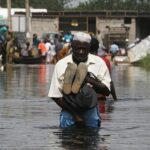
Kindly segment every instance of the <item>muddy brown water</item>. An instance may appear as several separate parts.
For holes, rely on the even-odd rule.
[[[80,150],[150,150],[150,93],[150,72],[147,71],[141,68],[122,64],[123,65],[113,66],[112,76],[114,81],[119,101],[113,102],[111,96],[109,96],[107,101],[102,104],[103,111],[101,112],[102,122],[100,130],[94,129],[77,129],[73,128],[64,130],[59,128],[59,115],[60,109],[54,102],[47,98],[48,91],[53,69],[53,65],[9,65],[6,72],[0,72],[0,150],[73,150],[71,149]]]

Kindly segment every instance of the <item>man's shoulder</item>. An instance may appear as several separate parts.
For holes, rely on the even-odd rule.
[[[71,53],[70,55],[68,55],[61,59],[55,64],[58,65],[63,65],[69,63],[67,62],[71,62],[72,57]]]
[[[98,56],[93,54],[89,54],[89,56],[90,60],[98,63],[99,62],[103,61],[101,57]]]
[[[89,58],[90,61],[88,62],[91,64],[96,64],[92,67],[98,67],[98,68],[104,65],[105,65],[105,64],[104,60],[100,57],[96,55],[90,54],[92,55],[89,55],[90,60]]]

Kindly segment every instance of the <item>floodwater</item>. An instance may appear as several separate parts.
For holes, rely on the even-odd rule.
[[[150,96],[149,92],[150,86],[150,72],[147,71],[141,68],[128,65],[123,65],[113,66],[112,76],[114,81],[119,101],[113,102],[111,97],[111,95],[105,103],[101,103],[101,112],[102,122],[100,130],[94,129],[59,129],[59,116],[60,108],[51,100],[47,96],[50,82],[53,70],[53,65],[9,65],[6,72],[0,72],[0,150],[73,150],[136,150],[150,150],[150,144]]]

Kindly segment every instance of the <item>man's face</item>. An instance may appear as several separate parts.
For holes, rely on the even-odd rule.
[[[72,43],[73,57],[80,62],[85,61],[87,58],[90,48],[90,44],[86,42],[74,41]]]

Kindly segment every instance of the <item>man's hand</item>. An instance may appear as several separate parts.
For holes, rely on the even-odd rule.
[[[76,125],[79,127],[83,127],[85,125],[83,119],[78,115],[74,115],[74,117],[76,121]]]
[[[83,119],[78,115],[74,115],[74,117],[77,123],[78,122],[83,122]]]

